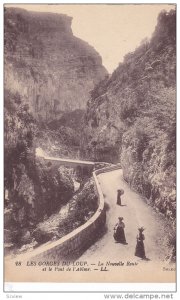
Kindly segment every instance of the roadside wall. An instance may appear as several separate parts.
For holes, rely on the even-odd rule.
[[[107,167],[93,172],[93,176],[96,186],[98,194],[98,208],[96,212],[87,222],[70,233],[62,238],[48,245],[43,246],[45,247],[41,247],[40,253],[33,256],[33,252],[31,259],[36,260],[55,260],[57,261],[63,258],[76,258],[82,254],[86,249],[95,242],[98,236],[99,232],[104,226],[106,220],[106,216],[104,198],[101,188],[98,181],[97,176],[102,173],[118,169],[121,168],[116,165],[115,166]]]
[[[84,224],[65,236],[49,245],[44,245],[44,247],[41,247],[40,252],[34,256],[32,255],[31,259],[36,260],[55,260],[57,261],[67,257],[71,258],[75,258],[79,256],[96,240],[100,230],[103,228],[106,220],[106,215],[104,203],[104,197],[98,181],[97,176],[98,175],[105,172],[105,167],[101,170],[97,170],[93,172],[93,176],[96,186],[98,194],[98,208],[95,214]]]

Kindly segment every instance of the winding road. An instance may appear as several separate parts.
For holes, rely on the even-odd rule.
[[[145,227],[145,245],[146,255],[149,260],[156,261],[162,261],[166,257],[168,248],[167,245],[167,238],[168,225],[164,218],[159,215],[152,207],[148,205],[140,195],[130,189],[129,185],[123,179],[122,171],[121,169],[109,172],[98,175],[98,179],[105,198],[107,208],[106,217],[107,215],[106,224],[106,232],[101,239],[100,239],[81,256],[81,259],[91,259],[92,261],[96,260],[100,257],[106,260],[129,259],[132,261],[142,261],[142,260],[134,256],[136,242],[136,238],[138,231],[138,227],[141,226]],[[128,244],[124,245],[115,242],[113,238],[113,230],[114,226],[120,216],[124,217],[126,239]],[[124,189],[125,194],[121,197],[123,206],[116,205],[116,192],[118,188]]]

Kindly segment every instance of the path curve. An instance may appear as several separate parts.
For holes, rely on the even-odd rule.
[[[167,222],[163,216],[158,213],[150,206],[149,206],[141,196],[130,188],[123,178],[122,169],[112,171],[98,175],[98,179],[102,190],[105,197],[105,201],[108,208],[106,214],[106,224],[107,230],[103,237],[88,249],[81,257],[81,259],[86,259],[96,261],[101,257],[107,260],[120,259],[130,259],[134,261],[139,261],[142,260],[134,256],[137,235],[139,226],[143,226],[147,229],[144,231],[145,237],[145,244],[146,256],[152,261],[163,261],[168,254],[168,248],[167,239],[168,227]],[[128,244],[124,245],[114,242],[113,235],[113,230],[114,226],[120,216],[124,217],[125,227],[125,233]],[[120,206],[116,205],[116,192],[118,188],[122,188],[125,192],[122,198],[122,204],[125,206]]]

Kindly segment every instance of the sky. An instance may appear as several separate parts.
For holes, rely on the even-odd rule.
[[[110,74],[123,60],[124,55],[135,50],[135,48],[139,46],[141,42],[145,37],[150,38],[155,28],[157,21],[157,17],[160,11],[164,9],[168,11],[174,8],[174,4],[144,4],[137,5],[119,4],[114,5],[110,4],[96,5],[98,4],[90,5],[64,5],[60,4],[48,5],[34,5],[26,4],[16,5],[14,4],[10,6],[20,7],[27,10],[36,11],[62,13],[73,17],[72,26],[73,34],[78,37],[86,41],[95,48],[102,58],[103,65],[104,65]]]

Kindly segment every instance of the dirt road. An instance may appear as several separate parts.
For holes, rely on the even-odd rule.
[[[148,261],[144,261],[134,256],[136,242],[136,238],[138,231],[138,227],[141,226],[145,227],[145,249],[147,258],[151,261],[156,262],[164,260],[168,253],[167,237],[168,227],[167,223],[164,218],[154,211],[154,209],[147,204],[140,195],[130,189],[129,185],[123,180],[122,170],[116,170],[114,171],[105,173],[98,176],[98,179],[105,197],[105,201],[108,208],[106,213],[107,217],[107,230],[103,237],[99,240],[84,253],[81,259],[95,260],[97,261],[100,257],[106,260],[130,260],[136,263],[136,261],[147,264]],[[120,216],[124,217],[126,239],[128,244],[124,245],[115,242],[113,238],[113,230],[114,226]],[[122,206],[116,205],[116,192],[118,188],[124,189],[124,194],[122,197]]]

